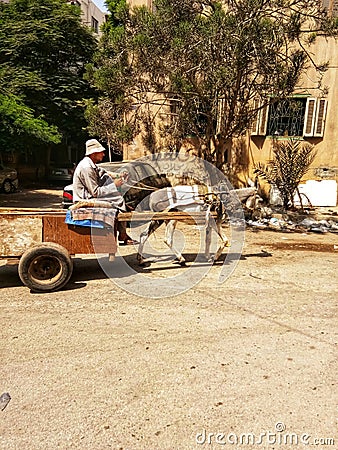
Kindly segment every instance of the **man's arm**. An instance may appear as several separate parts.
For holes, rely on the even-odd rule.
[[[90,168],[82,172],[82,181],[84,185],[92,198],[111,197],[121,196],[120,195],[114,182],[108,183],[102,184],[104,183],[104,179],[108,177],[108,172],[101,168],[97,170]]]

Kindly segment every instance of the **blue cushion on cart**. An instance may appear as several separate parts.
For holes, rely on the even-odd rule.
[[[105,228],[104,223],[100,222],[100,221],[88,219],[80,220],[74,220],[72,217],[71,212],[69,209],[66,213],[66,217],[65,222],[66,223],[70,225],[74,225],[86,227],[101,228]]]

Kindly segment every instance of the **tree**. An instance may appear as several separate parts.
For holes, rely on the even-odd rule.
[[[14,148],[35,146],[42,142],[57,143],[62,137],[62,141],[84,139],[84,130],[85,125],[83,98],[93,96],[93,90],[83,77],[86,65],[90,62],[97,45],[96,41],[90,29],[82,24],[80,18],[80,8],[70,5],[64,0],[10,0],[9,4],[0,2],[0,72],[1,88],[0,106],[1,116],[5,118],[0,129],[0,143]]]
[[[109,161],[112,161],[112,153],[122,156],[122,152],[120,142],[127,140],[126,135],[123,135],[124,132],[129,133],[128,127],[124,127],[124,113],[123,108],[118,109],[117,104],[112,103],[111,99],[102,97],[95,103],[92,98],[86,102],[86,106],[85,117],[89,124],[87,128],[92,135],[98,136],[107,143],[109,154]]]
[[[133,99],[129,95],[130,90],[131,74],[129,67],[129,53],[126,46],[126,39],[125,26],[128,21],[129,11],[126,0],[107,0],[107,6],[111,13],[103,28],[103,35],[100,41],[98,51],[94,56],[94,62],[87,66],[86,78],[95,86],[101,96],[96,103],[92,101],[87,102],[86,118],[89,122],[88,129],[98,135],[102,140],[106,141],[109,147],[120,149],[121,143],[130,141],[135,134],[139,132],[138,116],[128,114],[134,110]]]
[[[275,141],[273,147],[273,160],[269,161],[267,165],[258,164],[255,168],[255,174],[264,179],[270,184],[277,187],[281,195],[283,202],[284,209],[294,208],[294,198],[296,191],[301,203],[301,197],[298,188],[302,178],[308,171],[316,155],[313,145],[308,144],[304,144],[296,140],[291,140],[286,142]]]
[[[129,10],[124,0],[107,2],[113,17],[106,28],[101,47],[90,75],[98,89],[115,103],[123,104],[126,117],[138,124],[145,118],[147,122],[144,129],[153,134],[153,130],[149,125],[149,111],[153,113],[152,127],[156,126],[155,116],[160,108],[168,116],[161,129],[163,135],[169,137],[171,147],[177,149],[185,136],[192,135],[198,138],[200,155],[222,169],[226,145],[231,145],[232,138],[242,135],[248,128],[257,113],[256,99],[260,99],[260,108],[272,98],[277,99],[285,98],[293,92],[302,72],[313,62],[307,47],[317,36],[335,34],[338,24],[328,19],[325,12],[320,9],[318,0],[230,0],[226,2],[192,0],[155,0],[153,10],[142,7]],[[320,75],[325,69],[324,64],[316,67]],[[136,129],[130,124],[131,134]]]
[[[32,109],[23,104],[20,99],[12,95],[4,95],[0,94],[0,145],[3,146],[10,145],[9,141],[11,136],[14,135],[18,136],[25,135],[45,142],[58,144],[60,141],[60,135],[55,126],[50,126],[46,121],[41,118],[35,118]]]

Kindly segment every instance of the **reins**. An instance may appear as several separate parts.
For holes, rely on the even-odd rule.
[[[136,183],[137,183],[141,186],[139,187],[135,185],[130,185],[129,183],[125,182],[124,185],[125,186],[129,187],[127,188],[132,188],[138,190],[148,190],[153,192],[154,191],[159,190],[159,188],[152,187],[145,185],[139,181],[131,180],[131,182]]]
[[[216,205],[219,203],[220,199],[221,193],[207,192],[209,193],[203,194],[193,194],[191,197],[193,201],[197,199],[201,199],[205,203],[209,205]],[[132,188],[137,190],[144,191],[144,190],[154,192],[159,190],[159,188],[153,187],[146,185],[139,181],[134,180],[130,180],[134,185],[132,185],[127,182],[124,183],[125,187]],[[139,186],[135,186],[136,182]]]

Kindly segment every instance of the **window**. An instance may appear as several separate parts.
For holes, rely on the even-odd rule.
[[[324,133],[327,105],[327,100],[322,98],[315,98],[296,97],[273,102],[259,109],[257,117],[252,127],[252,135],[266,136],[293,136],[316,137],[322,137]]]
[[[302,136],[304,125],[306,102],[305,97],[300,99],[289,99],[272,103],[270,106],[269,110],[267,126],[267,135],[272,136]]]
[[[94,32],[97,33],[99,32],[99,23],[97,19],[95,19],[92,15],[91,22],[91,26]]]

